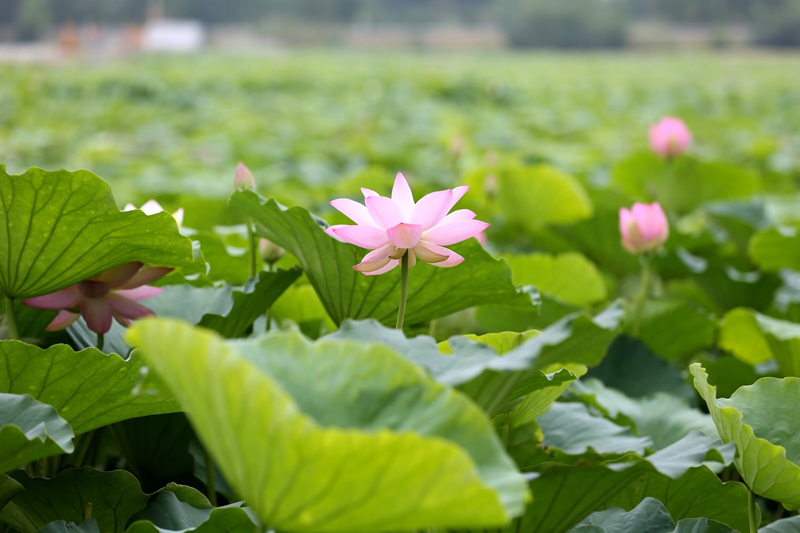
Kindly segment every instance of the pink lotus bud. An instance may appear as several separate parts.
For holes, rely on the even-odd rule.
[[[248,168],[240,161],[237,166],[234,181],[234,187],[238,190],[255,189],[256,185],[252,174]]]
[[[685,152],[691,141],[691,133],[682,120],[671,117],[665,117],[658,123],[652,126],[649,132],[652,149],[659,155],[663,157],[669,158],[678,156]]]
[[[651,204],[635,203],[631,209],[621,208],[619,212],[619,224],[623,247],[628,251],[635,254],[654,251],[660,248],[667,240],[669,233],[669,226],[668,221],[659,203],[657,202]]]
[[[284,252],[283,248],[268,240],[268,239],[260,238],[258,247],[259,253],[263,261],[271,265],[278,261],[283,256]]]

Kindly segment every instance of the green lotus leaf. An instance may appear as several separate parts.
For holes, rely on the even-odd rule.
[[[633,398],[645,397],[658,392],[669,393],[693,401],[694,393],[678,371],[673,366],[656,355],[639,339],[626,335],[619,335],[609,347],[608,352],[599,365],[589,370],[587,376],[599,379],[608,387],[616,389]]]
[[[444,351],[453,351],[452,355],[441,353],[432,337],[423,336],[407,339],[401,332],[384,327],[373,321],[346,321],[338,331],[325,338],[348,339],[379,343],[389,346],[409,360],[423,367],[439,382],[459,388],[493,416],[511,402],[540,389],[548,389],[548,397],[584,372],[579,366],[594,366],[600,362],[613,339],[624,315],[620,304],[614,304],[593,318],[580,314],[568,316],[537,334],[508,333],[479,337],[480,342],[464,337],[452,337]],[[493,349],[493,345],[502,350],[515,344],[518,346],[500,355]],[[555,367],[561,368],[574,365],[556,374],[550,374]],[[535,412],[534,405],[527,405],[526,412]]]
[[[645,306],[638,337],[658,356],[669,361],[678,360],[686,360],[701,351],[712,345],[715,339],[716,327],[714,316],[704,310],[680,301],[671,300],[663,301],[649,301]]]
[[[4,473],[38,459],[62,453],[70,453],[74,450],[73,441],[74,434],[68,423],[58,415],[53,407],[39,402],[27,395],[23,395],[0,393],[0,474]]]
[[[126,469],[135,473],[143,490],[148,491],[156,490],[171,482],[188,484],[194,481],[193,476],[194,464],[192,456],[189,451],[190,443],[196,439],[187,418],[184,413],[165,414],[134,418],[113,424],[107,427],[125,460]]]
[[[107,355],[93,348],[76,352],[66,345],[55,345],[44,349],[17,341],[0,341],[0,393],[31,394],[36,400],[54,407],[60,416],[69,423],[76,435],[119,421],[140,416],[180,411],[180,407],[171,396],[163,393],[133,394],[133,390],[139,380],[143,364],[140,355],[134,352],[127,361],[115,354]]]
[[[549,295],[570,305],[581,306],[592,305],[607,299],[606,285],[597,267],[582,254],[575,252],[568,252],[558,255],[538,254],[504,256],[512,270],[513,282],[519,285],[533,285],[543,294]]]
[[[712,305],[724,310],[740,306],[764,309],[772,303],[776,291],[781,287],[782,281],[778,275],[753,269],[751,262],[739,258],[711,259],[695,256],[684,250],[678,249],[676,255],[684,267],[675,269],[673,277],[682,273],[694,282],[710,300],[710,303],[700,303],[710,309]]]
[[[720,346],[744,362],[753,365],[765,362],[775,358],[784,376],[800,376],[800,325],[790,322],[769,317],[748,309],[737,308],[726,314],[720,326]]]
[[[800,515],[778,520],[764,527],[759,529],[759,533],[800,533]]]
[[[215,508],[211,507],[200,509],[180,500],[173,492],[162,492],[153,496],[148,502],[145,508],[131,517],[130,526],[126,529],[126,533],[160,533],[175,532],[186,533],[190,532],[207,533],[253,533],[257,532],[257,527],[246,511],[237,504],[221,508]]]
[[[683,520],[676,525],[668,511],[661,502],[653,498],[646,498],[632,510],[627,512],[619,507],[593,513],[567,533],[734,533],[730,527],[703,518]]]
[[[708,375],[698,362],[690,367],[696,388],[705,401],[723,442],[734,442],[737,451],[734,463],[743,479],[754,493],[782,503],[789,510],[800,508],[800,467],[796,462],[800,456],[800,440],[794,439],[800,429],[796,423],[796,405],[800,397],[800,378],[762,378],[752,385],[739,388],[729,399],[717,399],[715,388],[708,383]]]
[[[786,226],[782,225],[765,229],[755,234],[749,242],[748,252],[753,261],[762,269],[768,271],[777,271],[784,268],[800,270],[800,228],[796,225]]]
[[[498,183],[497,202],[501,212],[511,221],[527,228],[534,229],[551,224],[567,224],[590,218],[593,213],[592,202],[580,182],[572,176],[551,167],[541,165],[533,167],[507,167],[496,173]]]
[[[593,512],[615,507],[631,510],[646,498],[653,497],[663,503],[674,521],[696,518],[704,518],[717,521],[739,531],[748,531],[749,525],[747,510],[748,490],[743,484],[734,482],[722,483],[717,476],[705,466],[693,467],[676,479],[660,473],[647,461],[640,461],[616,470],[603,465],[574,466],[554,465],[543,470],[540,475],[529,483],[537,498],[528,508],[517,530],[508,528],[507,532],[520,531],[536,533],[563,533]]]
[[[706,202],[734,198],[748,198],[759,190],[761,185],[758,175],[743,167],[724,162],[715,162],[704,161],[685,155],[668,163],[649,152],[642,152],[634,155],[616,165],[612,172],[612,180],[630,195],[638,197],[657,199],[668,209],[680,212],[688,212]]]
[[[92,519],[87,519],[78,525],[73,522],[68,523],[62,520],[52,522],[39,530],[39,533],[101,533],[96,520]]]
[[[20,484],[12,478],[4,474],[0,474],[0,510],[4,508],[9,501],[13,498],[13,496],[24,489],[21,484]]]
[[[338,325],[348,318],[360,319],[374,318],[388,326],[396,322],[400,290],[400,272],[394,272],[378,276],[365,276],[353,270],[366,251],[332,238],[323,231],[324,222],[300,207],[284,208],[272,200],[267,200],[251,191],[238,191],[231,198],[231,206],[251,216],[256,223],[259,234],[278,244],[295,256],[333,321]],[[476,240],[472,239],[453,246],[453,250],[465,257],[465,263],[450,269],[437,268],[421,261],[409,274],[408,298],[405,322],[411,325],[420,323],[477,305],[498,305],[518,310],[536,310],[530,294],[515,287],[511,280],[511,271],[503,261],[493,259]]]
[[[619,217],[617,209],[599,209],[591,219],[581,221],[571,225],[554,227],[554,231],[568,243],[572,248],[580,250],[587,258],[603,270],[609,271],[620,277],[633,274],[637,274],[640,270],[640,266],[636,257],[626,251],[621,244],[619,229]]]
[[[59,520],[76,524],[82,523],[87,503],[92,503],[92,518],[102,533],[120,533],[124,531],[131,518],[145,508],[152,498],[163,492],[173,493],[179,500],[200,508],[210,507],[207,499],[194,488],[172,484],[153,494],[145,494],[141,489],[135,475],[123,470],[104,472],[88,467],[77,469],[67,469],[52,478],[35,478],[20,470],[9,475],[26,489],[17,493],[0,513],[0,519],[22,533],[35,533],[46,525]]]
[[[538,418],[537,422],[544,436],[543,445],[548,448],[555,448],[569,455],[580,455],[590,452],[601,454],[622,454],[632,451],[642,456],[647,448],[653,444],[649,438],[637,437],[632,433],[630,428],[619,426],[604,418],[592,415],[586,406],[580,403],[555,402],[549,411]]]
[[[331,531],[415,530],[424,527],[492,526],[503,525],[522,512],[528,495],[524,482],[505,453],[486,416],[463,395],[437,383],[386,346],[354,342],[323,340],[313,344],[297,333],[277,332],[259,339],[227,342],[212,332],[169,319],[140,320],[129,332],[128,339],[147,355],[148,361],[179,398],[198,434],[234,489],[245,499],[264,523],[279,530],[326,532]]]
[[[607,387],[600,381],[594,378],[578,380],[570,391],[570,396],[578,398],[585,403],[600,410],[609,419],[623,425],[629,425],[635,429],[639,435],[649,437],[652,441],[653,448],[659,450],[681,439],[691,431],[698,431],[706,435],[717,437],[717,432],[711,417],[692,406],[685,398],[662,392],[640,398],[631,398],[619,391]]]
[[[8,236],[0,241],[0,291],[9,297],[20,300],[54,292],[123,263],[137,261],[158,266],[183,267],[189,271],[195,268],[192,242],[180,234],[173,218],[167,212],[149,216],[140,211],[120,212],[108,184],[88,171],[71,172],[64,170],[50,172],[32,168],[22,175],[9,175],[0,164],[0,233]]]
[[[232,296],[233,300],[227,310],[217,314],[206,313],[199,322],[200,326],[216,331],[226,338],[235,338],[241,336],[253,322],[267,310],[281,295],[286,289],[300,277],[301,273],[299,269],[295,268],[290,270],[281,270],[274,272],[262,272],[255,280],[251,280],[241,291],[234,292]]]

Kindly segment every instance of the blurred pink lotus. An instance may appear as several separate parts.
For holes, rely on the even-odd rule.
[[[358,225],[335,225],[325,229],[328,234],[338,239],[372,251],[354,269],[367,275],[383,274],[397,267],[404,254],[408,253],[409,267],[413,267],[418,259],[440,267],[452,267],[464,262],[464,257],[442,246],[452,245],[478,235],[490,225],[474,219],[477,214],[466,209],[449,212],[470,187],[464,186],[428,194],[415,203],[410,187],[402,174],[398,172],[394,185],[391,198],[383,197],[371,190],[362,188],[366,206],[348,199],[337,199],[329,203]]]
[[[64,329],[75,321],[82,315],[89,329],[100,335],[105,334],[111,327],[113,318],[126,327],[130,325],[132,320],[154,315],[153,311],[137,302],[149,299],[162,293],[163,289],[146,285],[171,272],[172,268],[160,267],[142,269],[143,264],[139,262],[130,262],[108,270],[57,292],[23,301],[25,305],[38,309],[61,311],[47,327],[46,331],[54,331]]]
[[[671,117],[665,117],[661,121],[650,128],[650,142],[653,150],[662,157],[670,158],[678,156],[686,151],[691,141],[691,133],[683,121],[677,118]]]
[[[619,212],[619,225],[623,245],[630,253],[639,253],[655,251],[665,243],[669,234],[669,226],[668,221],[659,203],[656,202],[652,204],[635,203],[631,209],[621,208]]]
[[[138,209],[142,211],[147,215],[153,215],[164,211],[163,207],[155,200],[149,200],[139,208],[129,202],[123,209],[123,211],[130,211]],[[180,208],[172,214],[179,228],[181,229],[184,217],[184,208]]]
[[[236,190],[256,189],[256,185],[251,171],[241,162],[238,162],[234,178],[234,186]]]

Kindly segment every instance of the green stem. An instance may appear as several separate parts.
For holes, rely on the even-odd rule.
[[[760,520],[758,508],[755,499],[754,495],[751,490],[748,493],[748,509],[749,521],[750,533],[758,533],[759,524]]]
[[[249,261],[249,278],[255,278],[256,274],[257,256],[256,257],[257,249],[252,220],[248,219],[246,224],[247,228],[247,232]]]
[[[650,265],[650,257],[646,254],[641,257],[642,270],[641,273],[641,283],[639,293],[636,298],[635,311],[633,330],[633,335],[638,336],[643,313],[649,290],[651,270]]]
[[[272,311],[271,306],[267,308],[266,313],[266,324],[265,331],[268,332],[271,330]],[[273,266],[270,262],[267,265],[267,269],[268,273],[273,271]]]
[[[104,334],[97,334],[97,348],[99,351],[103,351],[104,345]]]
[[[504,448],[508,449],[508,443],[510,427],[510,413],[506,413],[504,422],[503,423],[503,433],[502,437]]]
[[[403,329],[407,298],[408,286],[408,275],[409,265],[408,267],[409,255],[406,251],[401,260],[401,291],[399,307],[396,328],[401,330]]]
[[[217,500],[215,484],[215,474],[213,461],[207,450],[205,450],[206,483],[209,502],[215,507],[217,506]]]
[[[12,340],[19,340],[19,335],[16,320],[14,305],[13,299],[9,296],[5,296],[6,308],[6,323],[7,323],[9,339]]]

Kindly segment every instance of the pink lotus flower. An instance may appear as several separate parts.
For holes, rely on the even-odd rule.
[[[681,155],[688,147],[691,141],[691,133],[683,121],[677,118],[669,117],[665,117],[658,123],[652,126],[649,132],[652,149],[660,156],[669,158]]]
[[[621,208],[619,212],[619,225],[623,245],[630,253],[640,253],[653,251],[659,249],[667,240],[669,233],[669,226],[668,221],[659,203],[656,202],[652,204],[635,203],[631,209]]]
[[[153,215],[164,211],[163,207],[155,200],[151,199],[144,204],[139,209],[147,215]],[[182,225],[184,216],[184,209],[180,208],[172,214],[172,215],[180,229]],[[123,209],[124,212],[135,210],[138,208],[130,202]]]
[[[234,178],[234,186],[236,190],[256,189],[256,185],[251,171],[240,161],[237,166]]]
[[[354,269],[367,275],[383,274],[397,267],[404,254],[408,253],[409,267],[413,267],[418,259],[440,267],[452,267],[464,262],[464,257],[442,246],[452,245],[479,234],[490,225],[474,219],[476,214],[466,209],[449,212],[470,187],[464,186],[428,194],[415,203],[410,187],[402,174],[398,172],[394,185],[391,198],[383,197],[371,190],[362,188],[366,206],[348,199],[338,199],[329,203],[358,225],[335,225],[325,229],[328,234],[338,239],[372,251]]]
[[[64,329],[75,321],[82,315],[89,329],[100,335],[108,332],[112,324],[112,317],[125,327],[129,326],[133,320],[154,314],[152,310],[138,303],[161,294],[163,289],[144,285],[162,277],[170,272],[172,268],[160,267],[142,269],[143,264],[139,262],[130,262],[108,270],[57,292],[23,301],[25,305],[38,309],[61,311],[47,327],[46,331],[54,331]]]

